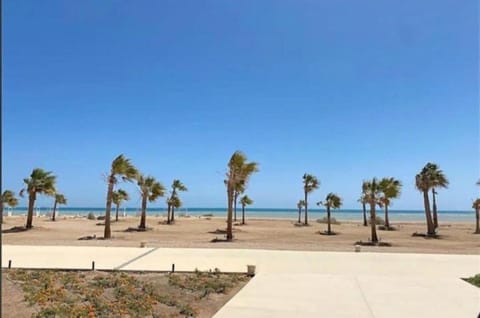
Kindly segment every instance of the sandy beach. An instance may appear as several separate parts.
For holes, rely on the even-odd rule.
[[[235,225],[234,230],[235,240],[231,242],[210,242],[215,238],[222,239],[224,234],[217,234],[215,230],[223,230],[226,226],[225,218],[179,217],[173,225],[165,225],[163,217],[147,217],[147,225],[151,230],[144,232],[126,232],[126,228],[138,226],[139,219],[134,217],[121,218],[118,222],[112,222],[112,240],[102,240],[104,226],[98,224],[104,221],[62,216],[55,223],[44,217],[35,217],[34,228],[29,231],[7,233],[10,228],[24,225],[26,217],[20,216],[6,217],[3,225],[2,244],[37,245],[115,246],[138,247],[143,240],[148,246],[157,247],[269,249],[284,250],[335,251],[353,251],[355,242],[360,240],[367,241],[370,235],[370,228],[362,226],[361,222],[344,222],[332,225],[332,229],[339,235],[328,236],[318,234],[326,229],[326,224],[317,223],[314,219],[310,221],[310,226],[295,226],[294,220],[268,219],[248,219],[246,225]],[[377,231],[381,241],[391,243],[391,247],[362,247],[362,251],[413,253],[470,254],[480,254],[480,235],[473,235],[474,224],[453,222],[445,223],[440,222],[439,239],[427,239],[420,237],[412,237],[413,232],[425,233],[425,224],[418,222],[393,223],[397,231]],[[78,240],[86,236],[97,236],[95,240]]]

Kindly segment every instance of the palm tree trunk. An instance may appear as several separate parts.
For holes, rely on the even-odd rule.
[[[298,217],[298,222],[300,225],[301,221],[301,209],[302,209],[300,206],[298,212],[299,212]]]
[[[368,226],[366,212],[366,206],[365,202],[362,202],[363,212],[363,224],[364,226]]]
[[[141,214],[141,218],[140,222],[139,229],[146,229],[146,214],[147,200],[147,196],[143,196],[142,199]]]
[[[233,208],[233,221],[237,222],[237,206],[238,192],[236,191],[234,191],[234,195]]]
[[[480,208],[478,207],[477,206],[475,210],[476,214],[476,229],[475,234],[480,234]]]
[[[55,216],[57,204],[57,200],[55,200],[52,214],[52,221],[55,221]]]
[[[304,208],[305,212],[304,215],[305,213],[305,220],[304,224],[307,225],[308,225],[308,194],[305,190],[305,204]]]
[[[245,223],[245,205],[242,205],[242,225],[246,224]]]
[[[4,204],[2,200],[1,199],[0,197],[0,216],[1,216],[0,220],[0,224],[3,224],[4,222],[4,212],[3,214],[4,208]],[[1,194],[0,196],[1,198]]]
[[[427,226],[427,235],[433,235],[435,234],[435,230],[430,210],[430,205],[429,201],[428,190],[427,191],[423,191],[424,201],[424,205],[426,218]]]
[[[385,228],[388,229],[390,228],[389,220],[388,215],[388,204],[385,204]]]
[[[109,181],[107,193],[107,200],[106,205],[105,220],[104,239],[108,239],[111,238],[110,218],[111,214],[112,199],[114,184],[114,177],[112,174],[109,179]]]
[[[374,202],[370,202],[370,213],[371,231],[371,241],[374,243],[378,243],[378,239],[376,231],[376,219],[375,202],[373,201]]]
[[[173,204],[171,207],[171,221],[173,224],[174,220],[174,212],[175,208]]]
[[[233,238],[232,218],[233,216],[233,190],[232,190],[230,185],[228,185],[227,194],[228,205],[227,214],[227,230],[226,237],[227,241],[231,241]]]
[[[434,187],[432,190],[432,203],[433,221],[434,227],[435,229],[438,228],[438,220],[437,211],[436,198],[435,194],[436,194]]]
[[[171,206],[169,203],[167,206],[167,224],[170,224],[171,210]]]
[[[115,221],[118,222],[119,212],[119,204],[116,204],[116,216]]]
[[[331,234],[331,225],[330,210],[330,206],[327,205],[327,223],[328,225],[327,234]]]
[[[28,206],[27,219],[26,228],[28,229],[32,228],[33,218],[33,214],[34,206],[36,198],[36,193],[34,192],[29,194],[29,202]]]

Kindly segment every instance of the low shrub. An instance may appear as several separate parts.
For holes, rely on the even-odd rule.
[[[90,220],[95,220],[96,218],[94,213],[93,212],[89,212],[87,216],[87,219]]]
[[[327,217],[323,217],[322,219],[317,219],[317,223],[327,224],[328,222],[328,221]],[[333,224],[339,224],[341,223],[337,221],[336,218],[332,217],[330,219],[330,223]]]

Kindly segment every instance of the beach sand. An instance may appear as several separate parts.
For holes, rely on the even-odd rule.
[[[367,241],[370,236],[370,227],[365,227],[359,222],[344,222],[332,225],[332,230],[339,234],[332,236],[321,235],[317,232],[326,230],[326,224],[317,223],[315,219],[310,220],[310,226],[294,226],[295,220],[275,219],[247,219],[247,225],[234,225],[235,240],[231,242],[211,242],[213,238],[223,239],[225,235],[212,233],[218,229],[222,230],[226,228],[226,218],[187,217],[178,217],[173,225],[162,224],[166,218],[147,216],[147,225],[151,230],[144,232],[126,232],[126,228],[138,226],[139,218],[135,217],[122,218],[117,222],[112,222],[112,239],[102,241],[104,225],[96,225],[104,221],[62,216],[54,223],[45,217],[35,217],[32,230],[20,232],[5,233],[9,228],[25,225],[25,217],[21,216],[6,217],[2,229],[2,243],[14,245],[70,245],[93,246],[117,246],[138,247],[143,240],[150,247],[215,248],[272,249],[281,250],[334,251],[353,251],[355,241]],[[377,231],[381,241],[392,243],[391,247],[362,247],[362,251],[413,253],[480,254],[480,235],[473,235],[474,223],[442,223],[440,219],[439,239],[428,239],[410,236],[415,232],[424,233],[426,229],[425,224],[418,222],[391,223],[398,229],[394,231]],[[81,237],[96,235],[97,240],[77,240]]]

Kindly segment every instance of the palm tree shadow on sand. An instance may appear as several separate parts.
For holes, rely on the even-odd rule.
[[[14,227],[7,229],[2,230],[2,234],[10,233],[14,233],[23,232],[29,230],[24,226],[14,226]]]

